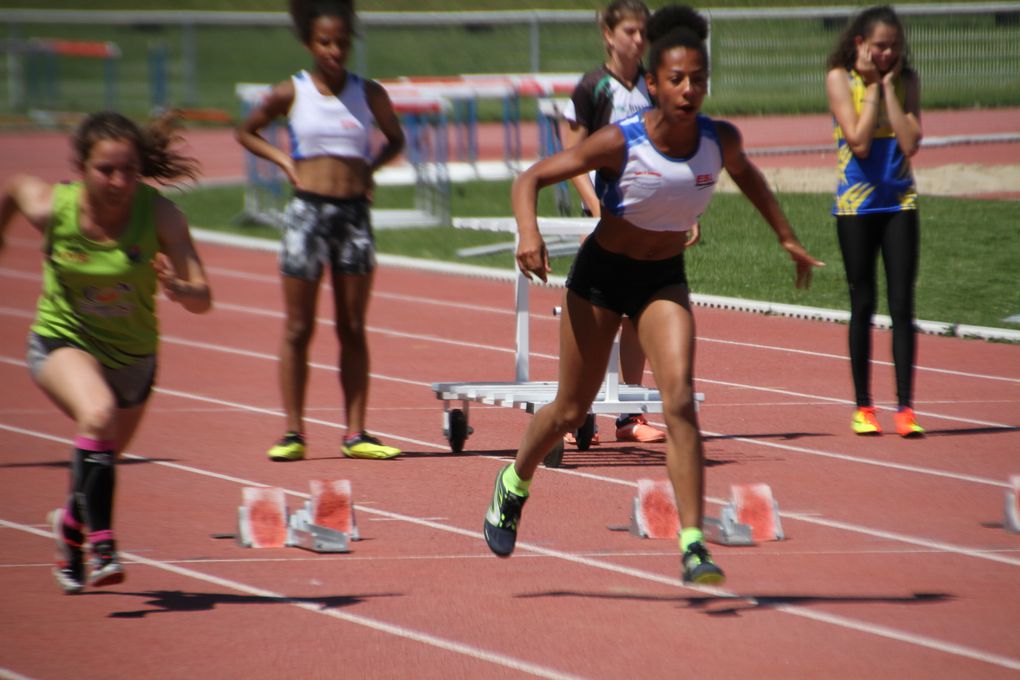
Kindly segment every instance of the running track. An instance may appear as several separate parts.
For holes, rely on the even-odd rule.
[[[272,254],[202,244],[218,306],[209,316],[194,317],[164,302],[160,380],[146,422],[120,467],[117,526],[129,573],[124,585],[75,597],[62,596],[49,575],[53,549],[44,518],[66,492],[70,426],[31,383],[23,363],[24,339],[40,285],[37,235],[18,223],[0,260],[0,623],[0,678],[285,677],[319,678],[638,677],[878,678],[1015,677],[1020,669],[1020,537],[1002,530],[1005,480],[1020,472],[1020,346],[919,336],[918,410],[931,435],[923,441],[855,438],[848,430],[850,384],[844,326],[699,308],[698,389],[707,395],[700,422],[707,438],[709,512],[715,514],[733,482],[767,481],[779,500],[788,540],[749,548],[714,548],[730,579],[724,590],[692,589],[679,584],[676,546],[607,529],[627,523],[637,478],[664,478],[663,447],[603,444],[585,453],[568,451],[563,469],[540,469],[516,556],[504,562],[488,554],[479,532],[493,477],[514,448],[529,415],[471,404],[472,436],[463,455],[451,455],[441,434],[441,407],[429,387],[439,380],[510,380],[513,373],[511,286],[503,282],[382,266],[370,318],[374,373],[369,426],[407,453],[390,463],[339,459],[342,422],[329,308],[323,305],[309,392],[310,460],[294,464],[270,464],[263,452],[282,430],[273,364],[281,325],[278,283]],[[352,480],[362,540],[345,556],[316,555],[293,549],[254,551],[210,536],[232,532],[243,485],[281,485],[296,509],[315,478]],[[2,139],[0,176],[27,169],[52,179],[66,176],[66,137],[44,134]],[[533,291],[532,371],[536,380],[555,376],[557,289]],[[217,144],[218,135],[191,140],[209,176],[239,174],[240,154]],[[893,399],[888,333],[876,332],[875,394],[885,408]],[[790,143],[771,126],[742,125],[748,145]],[[958,156],[1001,146],[958,147]]]
[[[850,389],[843,326],[699,308],[698,389],[707,394],[701,421],[707,439],[709,512],[716,513],[732,482],[767,481],[779,500],[789,541],[714,551],[730,578],[725,590],[682,587],[673,542],[642,540],[607,527],[626,524],[637,478],[665,476],[662,445],[620,446],[610,441],[584,453],[568,451],[561,470],[540,470],[525,517],[518,553],[508,561],[490,556],[479,533],[493,477],[514,448],[529,415],[472,404],[473,434],[463,455],[450,454],[440,432],[441,406],[429,388],[432,381],[512,379],[512,291],[510,283],[382,266],[370,318],[373,370],[370,427],[407,454],[389,463],[338,458],[342,428],[329,309],[323,304],[309,392],[310,460],[293,464],[270,464],[263,452],[282,430],[273,362],[281,325],[278,283],[272,254],[203,244],[218,306],[209,316],[195,317],[164,301],[160,383],[141,431],[119,469],[117,528],[129,575],[124,585],[71,597],[60,594],[49,574],[53,546],[43,519],[65,493],[70,428],[32,384],[23,363],[24,338],[39,286],[38,241],[23,224],[14,229],[0,264],[0,470],[0,676],[39,678],[303,677],[416,678],[541,677],[867,677],[872,678],[1015,677],[1020,669],[1020,537],[1002,530],[1005,480],[1020,469],[1020,347],[921,335],[917,408],[931,434],[926,440],[858,439],[849,433]],[[352,480],[362,540],[348,555],[316,555],[295,549],[249,550],[211,535],[232,531],[243,485],[283,486],[296,509],[313,478]],[[561,291],[538,288],[533,293],[533,378],[554,377],[557,325],[549,313]],[[877,332],[875,393],[886,408],[893,395],[887,333]]]

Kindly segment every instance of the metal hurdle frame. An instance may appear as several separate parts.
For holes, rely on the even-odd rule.
[[[448,381],[432,383],[432,388],[437,398],[443,401],[443,432],[455,454],[461,452],[466,440],[473,432],[469,420],[469,406],[471,402],[522,410],[533,414],[554,400],[558,385],[556,381],[530,381],[530,326],[529,322],[530,294],[529,280],[518,270],[515,280],[515,343],[514,382],[474,382]],[[619,377],[619,335],[617,335],[607,368],[605,380],[590,408],[588,420],[577,433],[578,450],[587,450],[594,432],[594,418],[595,414],[644,413],[662,413],[661,395],[657,389],[621,383]],[[591,232],[597,224],[597,218],[539,218],[539,227],[543,236],[569,236],[577,239]],[[514,218],[453,218],[454,228],[517,233]],[[562,464],[563,444],[561,440],[545,457],[544,464],[548,467],[558,467]],[[461,408],[451,408],[451,402],[460,400]],[[696,404],[704,399],[701,393],[695,395]]]

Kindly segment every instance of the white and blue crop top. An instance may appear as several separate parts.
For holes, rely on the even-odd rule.
[[[626,159],[618,178],[608,179],[601,170],[597,175],[595,186],[604,213],[622,217],[638,228],[654,231],[686,231],[692,228],[709,204],[722,168],[722,151],[713,120],[699,113],[697,118],[699,137],[696,151],[688,158],[672,158],[657,150],[650,140],[644,124],[644,112],[639,112],[616,123],[626,139]]]
[[[374,118],[366,100],[364,79],[348,71],[344,88],[339,95],[325,95],[319,92],[309,73],[303,70],[292,76],[294,88],[294,99],[288,114],[288,129],[292,157],[297,160],[321,156],[330,156],[361,159],[371,162],[370,141]]]

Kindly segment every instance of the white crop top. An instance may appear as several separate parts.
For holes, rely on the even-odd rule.
[[[639,112],[615,124],[622,130],[626,141],[626,159],[617,179],[607,178],[602,171],[598,173],[595,186],[604,213],[621,217],[637,227],[652,231],[686,231],[692,228],[709,204],[722,168],[722,153],[714,122],[709,117],[699,114],[697,118],[699,137],[697,150],[689,158],[672,158],[658,151],[649,138],[644,123],[644,112]]]
[[[291,154],[294,159],[303,159],[320,156],[351,157],[371,161],[370,141],[374,118],[369,108],[365,94],[364,79],[348,71],[343,91],[338,95],[322,95],[309,74],[303,70],[292,76],[295,94],[288,115],[288,130],[290,141]]]

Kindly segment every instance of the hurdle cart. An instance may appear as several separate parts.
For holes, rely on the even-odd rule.
[[[515,281],[515,313],[516,319],[515,380],[511,382],[435,382],[432,386],[437,398],[443,401],[443,433],[454,453],[460,453],[472,431],[469,415],[471,402],[522,410],[533,414],[553,401],[557,390],[557,381],[529,381],[529,280],[518,270]],[[621,383],[619,379],[619,335],[616,336],[605,379],[589,410],[588,416],[576,435],[577,449],[584,451],[590,447],[595,431],[596,414],[643,413],[662,413],[661,395],[657,389]],[[543,236],[572,236],[579,239],[593,230],[597,222],[596,218],[539,218],[539,227]],[[453,225],[457,228],[516,233],[514,218],[454,218]],[[560,467],[565,449],[561,439],[545,457],[544,464],[548,467]],[[450,405],[460,400],[460,408]],[[703,395],[696,395],[696,401],[700,401]]]

